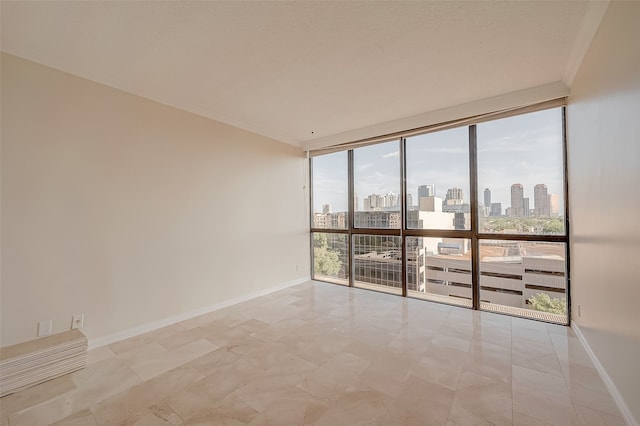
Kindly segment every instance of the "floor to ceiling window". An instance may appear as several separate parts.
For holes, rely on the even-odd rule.
[[[332,153],[314,155],[310,161],[311,179],[313,279],[440,302],[564,324],[568,323],[568,249],[566,227],[566,199],[564,107],[556,107],[519,115],[507,114],[502,118],[435,131],[416,131],[374,143],[360,143]]]

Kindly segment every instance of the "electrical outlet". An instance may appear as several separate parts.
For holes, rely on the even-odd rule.
[[[581,316],[581,306],[579,303],[577,306],[577,314],[580,319]]]
[[[52,327],[52,320],[43,320],[38,322],[38,332],[37,336],[40,337],[47,336],[51,335]]]
[[[84,323],[84,314],[80,314],[78,315],[74,315],[72,316],[72,320],[71,329],[80,329],[83,327]]]

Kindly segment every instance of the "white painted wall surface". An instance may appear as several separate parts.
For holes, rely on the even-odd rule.
[[[2,129],[1,346],[5,346],[35,338],[38,320],[53,319],[53,333],[70,329],[72,314],[85,314],[84,332],[93,340],[309,277],[308,198],[304,190],[306,162],[300,149],[11,56],[2,54]]]
[[[640,419],[640,47],[639,38],[640,2],[612,2],[578,72],[572,88],[568,109],[568,130],[571,244],[572,305],[573,321],[578,324],[590,347],[608,374],[636,421]],[[582,315],[578,317],[578,304]]]

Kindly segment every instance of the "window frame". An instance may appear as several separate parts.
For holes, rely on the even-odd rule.
[[[418,133],[415,129],[385,137],[373,138],[367,143],[360,142],[342,145],[342,149],[331,148],[326,150],[320,150],[319,155],[340,151],[347,151],[348,202],[348,227],[344,229],[315,228],[313,218],[314,212],[310,208],[311,272],[312,279],[316,279],[314,275],[313,248],[313,232],[346,234],[348,243],[348,287],[354,287],[354,235],[365,235],[396,236],[401,238],[401,296],[415,298],[408,293],[406,238],[413,237],[452,238],[467,239],[471,241],[472,298],[471,310],[481,310],[480,289],[480,245],[482,240],[494,240],[565,243],[567,326],[571,321],[571,287],[569,225],[569,191],[567,167],[566,103],[560,104],[556,101],[539,108],[531,107],[523,108],[521,113],[510,112],[509,116],[526,114],[548,109],[561,108],[562,157],[564,193],[564,234],[525,234],[521,233],[507,234],[479,232],[479,210],[477,136],[477,123],[502,118],[498,117],[470,122],[461,119],[458,125],[440,126],[431,126]],[[470,201],[470,229],[453,229],[449,230],[408,228],[407,219],[407,206],[406,143],[408,137],[439,131],[456,127],[464,127],[468,128]],[[373,144],[392,142],[398,140],[399,147],[400,179],[400,228],[375,228],[355,227],[354,178],[354,150]],[[313,207],[313,155],[309,160],[309,174],[310,178],[309,203]]]

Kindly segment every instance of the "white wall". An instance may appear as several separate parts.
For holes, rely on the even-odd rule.
[[[85,314],[85,332],[91,340],[308,277],[309,273],[309,250],[304,183],[305,160],[300,149],[116,90],[11,56],[2,54],[2,129],[1,346],[36,338],[37,320],[52,319],[54,333],[69,329],[72,314]]]
[[[640,2],[612,2],[574,81],[567,111],[568,127],[571,244],[572,302],[573,319],[578,325],[594,353],[614,383],[635,418],[640,421],[640,41]],[[581,316],[578,315],[577,305],[581,305]]]

